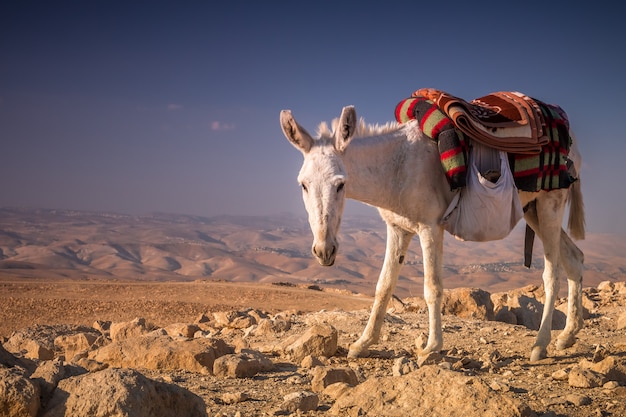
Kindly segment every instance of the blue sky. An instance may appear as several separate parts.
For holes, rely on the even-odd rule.
[[[615,2],[476,1],[472,2],[346,2],[232,1],[219,3],[204,1],[60,1],[4,1],[0,7],[0,205],[111,211],[134,214],[169,212],[208,216],[221,214],[260,215],[288,212],[305,215],[295,178],[302,158],[283,137],[277,120],[281,109],[291,109],[299,122],[313,132],[318,123],[338,116],[342,107],[351,103],[367,121],[380,123],[392,120],[395,105],[417,88],[435,87],[469,100],[495,91],[516,90],[565,108],[579,140],[584,162],[582,177],[590,231],[626,234],[624,170],[626,150],[624,131],[626,84],[626,28],[621,10]],[[349,213],[375,213],[350,203]]]

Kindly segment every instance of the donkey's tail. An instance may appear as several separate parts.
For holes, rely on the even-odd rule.
[[[576,180],[570,187],[569,198],[569,214],[568,225],[569,233],[574,240],[581,240],[585,238],[585,218],[583,197],[582,193],[580,180]]]
[[[568,229],[572,238],[577,240],[581,240],[585,238],[585,220],[584,205],[580,178],[569,187],[569,194],[568,198],[569,204],[569,210]],[[580,177],[581,163],[581,156],[578,147],[576,137],[570,129],[570,134],[572,142],[570,149],[570,158],[574,164],[574,174],[578,177]]]

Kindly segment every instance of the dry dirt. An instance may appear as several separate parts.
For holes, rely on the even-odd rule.
[[[137,282],[0,280],[0,336],[7,337],[13,331],[37,324],[79,324],[90,325],[96,320],[128,321],[140,316],[160,326],[178,322],[193,322],[200,313],[253,308],[272,313],[289,310],[297,312],[291,330],[284,337],[304,331],[312,320],[332,323],[339,331],[339,352],[326,363],[335,366],[348,366],[356,370],[361,382],[368,378],[391,376],[394,360],[403,356],[415,359],[415,339],[427,332],[427,316],[425,310],[391,309],[386,319],[381,343],[373,346],[371,357],[352,360],[346,359],[346,349],[360,334],[367,319],[371,298],[349,294],[280,285],[238,284],[219,282]],[[626,395],[624,391],[602,387],[582,389],[569,387],[568,382],[553,378],[553,373],[574,366],[584,359],[591,360],[599,347],[623,360],[626,355],[626,332],[615,330],[616,321],[626,305],[626,295],[621,294],[600,300],[588,318],[575,346],[559,353],[550,346],[548,359],[532,364],[527,359],[537,331],[504,323],[463,319],[453,316],[444,316],[444,355],[463,357],[479,362],[495,355],[500,365],[496,368],[463,370],[467,374],[478,376],[489,384],[495,384],[512,396],[526,403],[539,416],[553,417],[626,416]],[[146,376],[178,384],[201,396],[205,402],[209,416],[257,416],[286,415],[279,409],[285,395],[298,390],[310,390],[311,379],[306,370],[278,358],[272,358],[277,365],[273,371],[244,379],[224,379],[187,372],[142,371]],[[309,416],[324,416],[332,405],[333,399],[321,394],[318,410],[298,413]],[[224,402],[224,393],[244,393],[248,400],[231,404]],[[254,337],[247,341],[252,347],[272,342]],[[224,339],[229,343],[241,335],[231,334]],[[585,289],[593,299],[594,289]]]
[[[90,325],[96,320],[127,321],[140,317],[162,325],[178,322],[193,322],[201,313],[247,308],[259,309],[271,313],[287,310],[308,312],[341,308],[347,310],[367,308],[371,302],[371,297],[353,295],[346,292],[328,289],[322,292],[320,287],[297,286],[274,284],[234,283],[214,281],[164,282],[127,281],[123,282],[98,281],[5,279],[0,277],[0,336],[8,337],[13,331],[37,324],[77,324]]]

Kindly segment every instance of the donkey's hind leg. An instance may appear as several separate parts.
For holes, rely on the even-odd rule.
[[[576,340],[576,335],[583,326],[582,287],[582,277],[584,257],[583,253],[574,243],[564,230],[561,230],[561,245],[560,258],[568,279],[568,306],[567,319],[565,328],[557,338],[556,347],[559,350],[565,349],[572,346]]]
[[[545,302],[540,326],[535,343],[531,351],[530,360],[537,361],[547,357],[547,347],[551,340],[551,327],[556,298],[559,291],[559,261],[561,250],[561,224],[567,195],[561,189],[548,192],[541,192],[535,201],[535,205],[530,208],[525,214],[526,221],[535,231],[542,241],[544,249],[544,266],[543,277],[545,296]]]

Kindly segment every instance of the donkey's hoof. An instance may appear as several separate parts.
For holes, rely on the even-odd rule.
[[[538,346],[534,346],[531,352],[530,359],[531,362],[536,362],[541,360],[547,358],[547,351],[545,348]]]
[[[355,359],[361,357],[365,357],[369,356],[369,350],[365,348],[359,346],[355,346],[355,344],[353,344],[349,349],[347,356],[348,359]]]
[[[566,337],[558,338],[556,342],[555,346],[557,350],[563,350],[568,348],[574,345],[576,341],[576,340],[575,336],[571,335]]]
[[[435,355],[435,356],[440,354],[440,349],[435,347],[436,348],[432,348],[424,347],[426,348],[417,351],[417,354],[418,358],[422,358],[432,356],[430,355]]]

